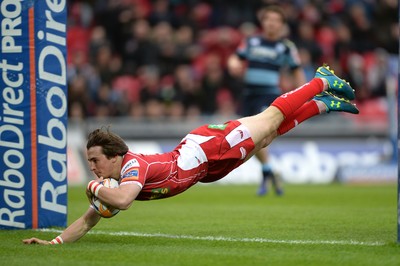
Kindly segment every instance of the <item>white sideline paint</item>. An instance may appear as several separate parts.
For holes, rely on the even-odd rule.
[[[322,244],[327,245],[345,245],[368,246],[382,246],[386,244],[383,242],[369,242],[349,240],[282,240],[259,238],[235,238],[220,236],[203,236],[181,235],[173,235],[158,233],[150,233],[128,232],[122,232],[124,231],[116,232],[96,231],[92,231],[87,234],[100,235],[123,236],[145,237],[154,238],[185,239],[192,240],[212,241],[235,242],[267,243],[280,244],[303,245],[318,245]],[[61,230],[51,229],[38,229],[38,231],[45,232],[50,232],[61,233]]]

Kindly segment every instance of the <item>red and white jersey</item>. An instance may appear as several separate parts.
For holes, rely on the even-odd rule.
[[[161,154],[146,155],[129,152],[124,156],[121,172],[121,185],[135,183],[142,188],[136,200],[147,200],[171,197],[184,191],[198,182],[213,182],[225,176],[234,169],[243,163],[246,157],[254,148],[254,144],[250,136],[249,130],[237,121],[231,121],[224,124],[218,125],[205,125],[196,129],[189,133],[173,151]]]

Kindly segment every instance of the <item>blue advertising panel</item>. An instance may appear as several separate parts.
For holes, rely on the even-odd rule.
[[[66,152],[67,104],[66,71],[66,0],[0,0],[0,106],[0,228],[40,228],[52,226],[66,226],[67,216],[67,165]]]

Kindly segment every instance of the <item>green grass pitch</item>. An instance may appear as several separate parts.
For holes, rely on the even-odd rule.
[[[34,236],[50,240],[59,234],[56,228],[46,231],[20,230],[0,230],[0,251],[1,265],[152,265],[180,265],[184,266],[211,265],[355,265],[400,265],[400,247],[397,243],[397,185],[360,186],[335,185],[306,185],[286,186],[284,197],[277,197],[273,193],[264,197],[255,196],[256,186],[222,185],[197,185],[186,192],[173,198],[146,202],[135,202],[129,210],[121,212],[113,218],[102,220],[90,233],[74,244],[67,244],[55,246],[23,245],[20,240]],[[71,187],[69,191],[69,205],[68,224],[80,216],[88,206],[83,187]]]

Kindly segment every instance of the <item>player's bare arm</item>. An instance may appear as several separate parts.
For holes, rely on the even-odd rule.
[[[97,224],[101,217],[97,214],[95,210],[90,207],[84,214],[64,230],[57,238],[62,243],[69,243],[74,242],[78,240],[82,237],[89,231]],[[54,241],[50,241],[39,239],[34,237],[32,238],[23,240],[23,244],[38,244],[47,245]]]
[[[130,184],[122,185],[117,188],[112,188],[102,187],[99,191],[97,197],[103,202],[111,206],[121,210],[125,210],[129,208],[141,190],[141,187],[135,183]]]

